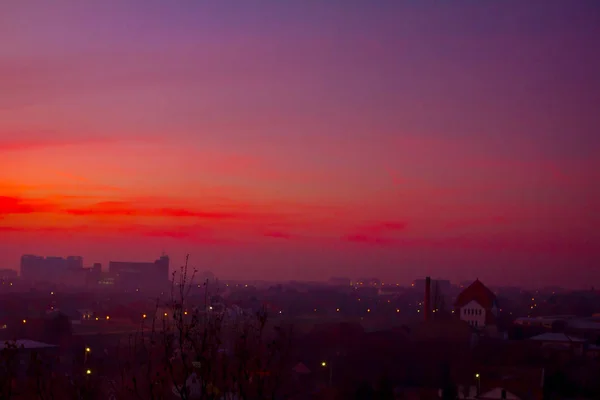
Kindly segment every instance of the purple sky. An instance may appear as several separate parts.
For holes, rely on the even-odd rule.
[[[459,280],[479,278],[501,283],[562,283],[579,287],[600,278],[600,188],[600,5],[598,1],[317,1],[210,1],[184,0],[32,1],[0,2],[0,216],[0,263],[15,269],[21,253],[82,254],[89,263],[117,258],[152,259],[149,248],[166,249],[178,263],[186,252],[220,276],[320,279],[335,275],[378,275],[388,280],[406,281],[428,274]],[[229,220],[204,213],[237,210]]]

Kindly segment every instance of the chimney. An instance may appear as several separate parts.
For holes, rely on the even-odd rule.
[[[424,307],[424,311],[425,321],[429,321],[430,319],[431,305],[430,306],[431,290],[431,279],[429,276],[425,278],[425,292]]]

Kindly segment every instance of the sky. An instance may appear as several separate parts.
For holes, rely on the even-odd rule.
[[[545,0],[492,2],[448,1],[283,1],[110,0],[100,1],[55,0],[25,0],[0,2],[0,267],[18,269],[20,254],[83,255],[86,264],[115,260],[155,260],[164,250],[178,267],[189,252],[192,265],[225,278],[324,280],[332,276],[369,277],[404,283],[428,275],[459,281],[479,279],[496,284],[588,286],[600,277],[600,118],[600,6],[596,0],[565,1]]]

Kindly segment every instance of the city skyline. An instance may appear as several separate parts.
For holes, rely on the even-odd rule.
[[[193,265],[227,278],[325,280],[332,276],[373,276],[407,282],[428,274],[458,281],[480,278],[485,282],[583,287],[600,278],[600,219],[600,120],[594,107],[600,100],[600,56],[595,50],[600,9],[595,1],[498,4],[359,2],[264,2],[263,6],[127,0],[84,3],[67,1],[0,4],[0,34],[9,36],[0,53],[0,225],[0,266],[17,269],[21,254],[77,254],[106,266],[111,259],[152,260],[165,250],[177,267],[189,252]]]

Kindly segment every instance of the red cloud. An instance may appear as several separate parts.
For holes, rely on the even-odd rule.
[[[12,197],[0,196],[0,215],[5,214],[27,214],[54,211],[55,206],[47,202],[40,200],[31,200],[18,197]]]
[[[56,227],[52,226],[42,227],[27,227],[5,226],[0,226],[0,232],[17,232],[26,233],[30,232],[39,233],[83,233],[91,230],[87,226],[67,227]]]
[[[396,242],[395,240],[387,238],[376,236],[371,236],[359,234],[354,235],[350,235],[342,237],[342,240],[355,243],[359,243],[375,245],[382,245],[386,246],[395,244]]]
[[[506,217],[496,216],[497,217],[483,218],[473,218],[461,220],[457,220],[446,223],[444,226],[447,229],[458,229],[462,228],[482,226],[497,225],[504,225],[509,222]]]
[[[292,235],[288,233],[278,231],[274,231],[272,232],[266,232],[264,235],[264,236],[273,238],[284,239],[291,239],[292,237]]]
[[[191,218],[224,220],[227,219],[242,218],[242,214],[218,211],[199,211],[180,208],[156,208],[123,201],[117,201],[115,202],[105,202],[97,203],[91,206],[78,208],[73,208],[65,210],[66,213],[78,216],[133,216],[156,217]]]
[[[400,221],[388,221],[386,222],[381,222],[365,226],[359,227],[358,230],[363,233],[367,236],[379,236],[387,232],[397,232],[406,230],[408,223]]]
[[[382,222],[382,223],[369,227],[373,230],[384,231],[401,231],[406,229],[408,225],[406,222]]]

